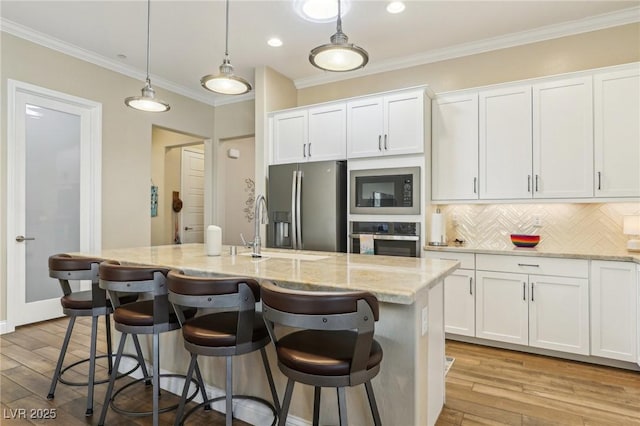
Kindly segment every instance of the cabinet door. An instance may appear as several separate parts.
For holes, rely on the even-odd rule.
[[[381,97],[374,97],[347,102],[347,158],[369,157],[382,155],[383,149],[383,143],[382,139],[383,133],[383,101]]]
[[[531,85],[480,92],[479,97],[479,160],[480,182],[479,195],[480,199],[524,199],[532,197],[532,113]]]
[[[432,200],[471,200],[478,199],[478,97],[476,93],[464,95],[441,96],[433,101],[432,139]]]
[[[530,275],[529,306],[529,346],[585,355],[589,355],[589,288],[587,279]]]
[[[307,110],[297,110],[274,114],[273,119],[273,164],[283,164],[295,162],[306,161],[307,152],[306,148],[308,133]]]
[[[308,111],[308,128],[309,134],[308,138],[307,155],[309,161],[342,160],[346,158],[346,105],[343,103],[310,108]]]
[[[537,84],[533,86],[533,146],[534,198],[577,198],[593,196],[593,142],[592,77],[584,77]]]
[[[591,330],[592,334],[591,349],[591,355],[632,362],[637,362],[637,314],[635,264],[627,262],[601,261],[591,261]]]
[[[444,288],[445,296],[445,332],[454,334],[475,337],[475,301],[474,278],[475,272],[472,270],[465,270],[459,269],[446,278]]]
[[[384,105],[384,119],[383,152],[390,155],[424,153],[424,91],[416,91],[414,92],[385,96],[383,101]]]
[[[476,337],[498,341],[526,345],[528,344],[528,276],[523,274],[504,273],[498,272],[476,271]]]
[[[640,197],[640,67],[635,65],[634,69],[603,74],[595,74],[594,79],[594,108],[595,180],[595,197]]]

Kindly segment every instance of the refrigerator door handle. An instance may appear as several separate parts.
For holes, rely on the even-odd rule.
[[[292,174],[291,195],[291,234],[292,248],[297,250],[296,230],[297,226],[296,225],[296,184],[297,172],[295,169]]]
[[[303,248],[301,233],[302,224],[301,223],[301,189],[302,171],[297,171],[296,192],[296,216],[297,244],[299,249]]]

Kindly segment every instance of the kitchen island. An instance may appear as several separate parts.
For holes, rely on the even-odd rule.
[[[420,426],[434,424],[444,404],[444,366],[443,279],[458,268],[458,261],[446,260],[268,249],[263,251],[263,258],[252,258],[249,249],[240,248],[235,256],[229,254],[229,247],[223,247],[222,256],[206,256],[204,244],[177,245],[104,250],[93,253],[81,253],[130,264],[151,265],[180,269],[189,274],[211,276],[245,276],[255,278],[259,281],[268,279],[286,287],[310,290],[362,290],[372,292],[380,300],[380,319],[376,326],[375,336],[383,347],[384,355],[379,375],[372,380],[383,425]],[[269,397],[268,386],[261,369],[251,367],[260,364],[259,354],[249,354],[238,358],[233,392]],[[162,370],[184,374],[188,365],[188,356],[179,333],[162,334],[161,352]],[[313,391],[311,386],[299,385],[295,389],[290,411],[289,424],[305,424],[312,418]],[[360,386],[347,390],[349,425],[369,425],[371,421],[365,390]],[[210,393],[220,393],[224,386],[224,363],[218,359],[202,359],[201,366],[205,380],[211,386]],[[337,404],[335,392],[324,390],[320,417],[323,424],[337,423]],[[234,407],[235,415],[253,424],[271,424],[270,415],[251,406]],[[268,353],[281,399],[287,382],[276,366],[275,353],[270,345]],[[181,391],[181,382],[167,385],[172,392]],[[150,344],[143,342],[143,351],[148,355]]]

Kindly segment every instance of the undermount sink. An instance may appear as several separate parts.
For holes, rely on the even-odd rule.
[[[293,253],[281,252],[261,251],[261,257],[256,259],[280,258],[283,259],[304,260],[307,261],[316,261],[326,259],[330,256],[315,255],[311,254]],[[247,252],[243,253],[239,253],[239,255],[248,256],[252,256],[252,252]]]

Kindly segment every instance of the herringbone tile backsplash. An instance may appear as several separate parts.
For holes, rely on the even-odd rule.
[[[640,214],[640,203],[586,203],[584,204],[535,204],[441,205],[437,206],[446,217],[447,229],[447,237],[450,243],[457,238],[465,241],[468,245],[494,249],[508,249],[513,247],[510,241],[510,233],[537,234],[541,236],[540,248],[570,252],[591,251],[624,251],[629,237],[622,233],[623,215]],[[534,227],[536,217],[540,218],[542,227]]]

